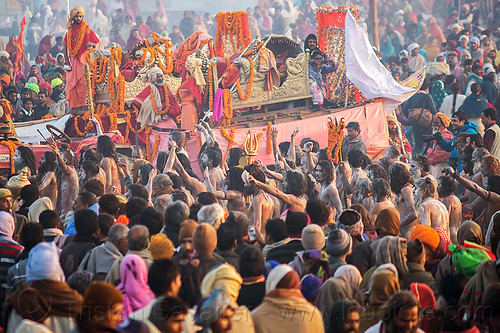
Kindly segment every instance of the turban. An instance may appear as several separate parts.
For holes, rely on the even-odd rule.
[[[6,83],[7,85],[10,84],[11,80],[9,75],[5,74],[4,74],[0,76],[0,80]]]
[[[386,120],[389,124],[389,122],[393,122],[397,124],[397,122],[398,122],[396,117],[395,115],[391,113],[391,115],[390,113],[387,117],[386,115]]]
[[[440,241],[440,237],[438,233],[434,229],[429,226],[423,225],[417,225],[413,230],[410,235],[410,240],[416,239],[420,239],[423,243],[430,247],[434,253],[439,245]]]
[[[326,243],[326,251],[330,256],[334,257],[338,257],[347,254],[351,250],[352,246],[352,239],[346,231],[342,229],[331,230]]]
[[[342,212],[338,218],[337,228],[342,229],[348,232],[351,236],[355,237],[357,236],[361,236],[364,230],[364,226],[361,215],[356,211],[352,209],[347,209]],[[350,219],[349,216],[353,214],[355,215],[356,221]]]
[[[51,82],[51,87],[54,88],[62,84],[63,83],[62,79],[58,78],[54,78]]]
[[[419,44],[415,43],[411,43],[413,44],[408,45],[407,49],[410,53],[415,49],[419,47]]]
[[[156,75],[159,74],[163,75],[163,71],[158,67],[157,66],[153,66],[152,68],[148,70],[147,75],[147,81],[152,82],[154,82],[156,79]]]
[[[450,118],[445,114],[441,112],[437,112],[439,113],[436,113],[436,117],[440,119],[446,128],[449,127],[449,126],[451,122]]]
[[[300,282],[298,274],[296,273],[290,265],[285,264],[281,264],[272,269],[269,274],[266,280],[266,294],[276,289],[300,289]]]
[[[312,300],[318,295],[322,285],[322,281],[316,276],[311,274],[307,274],[309,275],[304,276],[300,282],[301,284],[301,291],[304,297],[308,300]]]
[[[53,206],[51,200],[47,197],[42,197],[33,202],[29,209],[28,216],[28,222],[39,222],[39,216],[43,211],[48,210],[53,210]]]
[[[64,281],[64,274],[59,261],[59,255],[57,246],[52,242],[43,242],[38,244],[30,251],[27,266],[27,282],[30,283],[34,281],[49,279],[49,280]]]
[[[77,14],[79,13],[83,15],[81,16],[85,16],[85,12],[83,7],[81,6],[75,6],[70,12],[69,18],[67,24],[67,26],[68,30],[71,26],[72,22]]]
[[[237,307],[222,290],[214,290],[208,298],[204,299],[198,307],[194,317],[196,325],[203,326],[201,327],[207,328],[211,327],[218,319],[221,315],[228,307],[236,309]]]
[[[36,83],[30,83],[26,84],[25,88],[29,89],[33,91],[37,94],[38,94],[40,90],[39,87]]]
[[[4,51],[0,51],[0,57],[4,57],[8,58],[10,57],[8,52]]]
[[[230,300],[236,302],[243,281],[240,275],[232,265],[228,264],[221,264],[207,273],[203,279],[201,285],[201,293],[202,297],[208,297],[213,291],[218,289],[222,290],[226,293]]]
[[[301,241],[303,246],[306,251],[309,250],[319,249],[320,251],[325,245],[325,237],[324,233],[322,229],[319,225],[315,224],[311,224],[303,229]]]

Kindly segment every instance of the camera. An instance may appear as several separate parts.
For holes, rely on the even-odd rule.
[[[442,138],[442,136],[440,132],[437,132],[431,135],[422,135],[424,142],[435,141],[433,140],[440,141]]]

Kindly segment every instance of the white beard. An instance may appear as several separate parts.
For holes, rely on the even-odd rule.
[[[481,163],[477,163],[477,161],[473,166],[473,174],[475,174],[479,172],[481,167]]]

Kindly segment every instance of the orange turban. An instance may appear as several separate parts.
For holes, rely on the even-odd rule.
[[[437,112],[435,116],[440,119],[446,128],[449,127],[449,126],[451,122],[450,118],[445,114],[441,112]]]
[[[434,229],[429,226],[425,225],[417,225],[411,233],[409,238],[410,240],[419,239],[425,244],[429,246],[434,253],[439,245],[440,241],[440,237],[438,233]]]

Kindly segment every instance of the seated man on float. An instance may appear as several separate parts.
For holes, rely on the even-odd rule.
[[[140,111],[136,120],[141,124],[141,128],[157,125],[160,121],[164,120],[167,125],[165,128],[176,128],[175,119],[182,113],[179,105],[176,101],[174,96],[170,90],[164,82],[164,76],[162,71],[159,67],[154,66],[146,73],[146,79],[150,84],[138,95],[134,98],[133,103]]]

